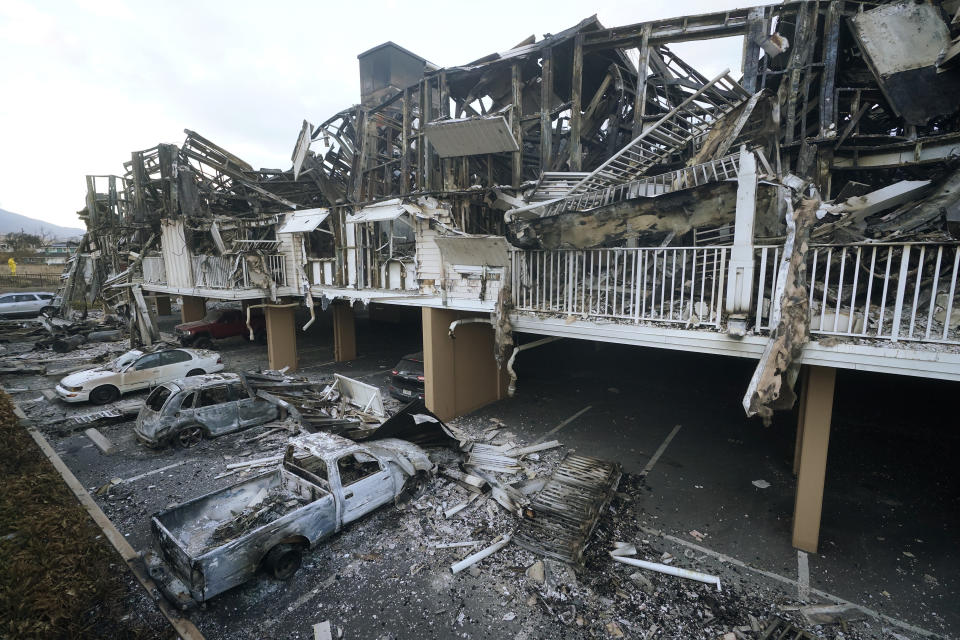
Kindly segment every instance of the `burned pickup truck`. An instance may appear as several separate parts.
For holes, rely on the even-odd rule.
[[[292,440],[281,462],[274,470],[154,514],[150,523],[159,553],[148,552],[144,557],[151,574],[175,604],[185,609],[193,601],[200,603],[250,579],[261,566],[276,579],[289,579],[301,565],[301,555],[351,522],[394,500],[411,484],[436,470],[425,452],[417,446],[406,441],[390,438],[362,444],[328,433],[314,433]]]

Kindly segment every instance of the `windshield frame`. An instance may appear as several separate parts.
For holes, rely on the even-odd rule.
[[[161,413],[173,397],[177,396],[182,390],[175,385],[166,383],[158,386],[153,389],[144,401],[143,406],[149,410],[157,414]],[[154,409],[152,405],[151,400],[154,396],[163,392],[165,390],[167,393],[158,409]]]
[[[146,354],[139,350],[131,350],[121,355],[112,362],[109,368],[115,372],[123,372],[133,364],[141,357]],[[130,361],[125,361],[128,357]],[[120,361],[124,361],[122,365]]]

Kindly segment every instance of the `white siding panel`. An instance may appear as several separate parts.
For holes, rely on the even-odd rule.
[[[176,220],[162,219],[161,224],[161,250],[166,271],[167,285],[172,287],[193,288],[192,257],[186,246],[184,229],[182,220]]]

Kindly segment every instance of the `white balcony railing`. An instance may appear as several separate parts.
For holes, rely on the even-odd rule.
[[[214,256],[203,255],[192,257],[193,265],[194,285],[199,288],[209,288],[224,289],[243,288],[240,283],[239,273],[242,268],[240,263],[243,259],[238,256]]]
[[[525,251],[512,251],[512,294],[516,311],[634,322],[672,323],[692,327],[723,328],[724,293],[731,246],[704,247]],[[807,279],[809,283],[810,333],[817,336],[841,336],[888,341],[960,344],[960,244],[886,243],[837,246],[810,246],[807,258]],[[756,246],[752,318],[754,332],[764,334],[771,330],[770,316],[782,246]]]
[[[659,322],[698,326],[720,327],[727,264],[731,247],[625,248],[541,251],[512,251],[512,287],[514,306],[519,311],[583,316],[589,319],[615,319],[636,322]]]
[[[960,344],[958,272],[960,253],[956,244],[929,244],[892,243],[837,246],[811,246],[808,253],[807,279],[812,285],[809,292],[810,334],[859,337],[895,341],[918,341],[936,343]],[[770,298],[775,289],[776,266],[782,249],[778,247],[757,247],[758,280],[755,328],[761,332],[770,330]]]
[[[141,264],[143,276],[143,283],[148,284],[165,285],[167,281],[164,260],[162,256],[147,256],[142,259]]]
[[[193,256],[193,269],[195,286],[199,288],[230,289],[239,289],[260,288],[258,279],[251,274],[251,268],[242,255],[208,256]],[[285,256],[281,254],[265,255],[265,269],[276,286],[286,286],[287,281]]]
[[[266,261],[266,269],[273,281],[278,286],[287,286],[285,255],[279,254],[265,255]],[[250,268],[247,262],[243,260],[243,281],[245,289],[256,286],[252,281],[250,275]]]

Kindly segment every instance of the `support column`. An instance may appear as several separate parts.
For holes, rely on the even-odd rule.
[[[181,311],[182,323],[191,322],[201,320],[206,316],[206,300],[202,297],[192,296],[182,296]]]
[[[804,551],[816,553],[818,545],[830,429],[835,387],[836,369],[828,367],[806,366],[803,373],[803,386],[798,439],[798,472],[793,529],[793,546]]]
[[[169,296],[163,295],[158,295],[156,298],[157,315],[162,316],[167,316],[171,315],[171,301]]]
[[[333,318],[334,346],[334,358],[336,362],[343,362],[353,360],[357,358],[355,328],[355,317],[352,306],[348,302],[340,301],[335,301],[331,306]]]
[[[443,420],[449,420],[468,413],[506,396],[508,377],[505,372],[498,369],[493,355],[494,333],[490,325],[477,323],[458,326],[456,330],[456,339],[449,338],[449,326],[454,320],[478,316],[468,313],[424,307],[422,311],[423,317],[423,344],[425,379],[425,401],[428,408]]]
[[[298,367],[296,344],[296,338],[295,307],[273,307],[269,306],[264,309],[266,326],[268,354],[268,368],[277,370],[288,367],[288,371],[295,371]]]

